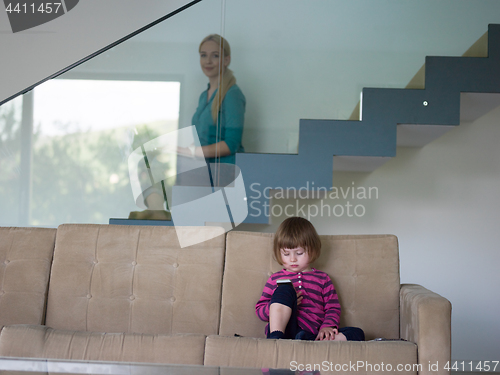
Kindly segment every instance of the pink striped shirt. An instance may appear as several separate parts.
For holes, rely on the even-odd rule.
[[[256,313],[259,318],[264,321],[269,321],[269,304],[272,295],[277,286],[276,280],[289,278],[297,291],[302,290],[303,299],[298,307],[298,323],[301,329],[317,334],[320,329],[324,327],[338,327],[340,318],[341,308],[335,288],[329,276],[324,272],[314,269],[312,271],[296,273],[284,269],[270,276],[264,287],[262,295],[256,305]]]

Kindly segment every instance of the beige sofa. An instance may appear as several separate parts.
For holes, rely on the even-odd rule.
[[[174,227],[167,227],[67,224],[55,229],[25,228],[0,228],[0,269],[2,273],[0,299],[0,356],[209,365],[223,367],[286,368],[297,370],[317,369],[322,373],[355,371],[365,373],[388,371],[395,373],[447,373],[444,365],[450,358],[451,305],[446,299],[418,285],[400,285],[397,237],[387,235],[347,236],[322,236],[322,254],[314,266],[329,273],[337,289],[343,310],[340,324],[362,327],[368,341],[380,337],[391,341],[341,342],[309,342],[290,340],[266,340],[264,334],[265,323],[256,318],[254,306],[269,275],[280,267],[271,257],[272,234],[233,231],[225,234],[221,228],[186,228],[188,232],[210,239],[186,248],[180,248]],[[428,366],[439,363],[438,372]]]

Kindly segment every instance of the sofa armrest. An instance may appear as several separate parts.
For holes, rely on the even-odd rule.
[[[417,343],[418,349],[418,363],[422,365],[421,370],[418,374],[448,374],[449,372],[444,367],[451,358],[451,303],[445,298],[419,285],[411,284],[402,284],[400,290],[400,335],[403,339]]]

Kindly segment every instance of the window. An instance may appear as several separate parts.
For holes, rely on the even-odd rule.
[[[130,211],[138,210],[132,195],[128,174],[128,155],[143,142],[177,129],[179,121],[180,82],[117,80],[93,80],[55,79],[38,86],[32,94],[25,95],[24,100],[17,100],[0,107],[0,164],[4,172],[0,178],[0,225],[33,225],[56,226],[62,223],[108,223],[110,217],[128,217]],[[27,137],[22,135],[22,129],[30,129]],[[31,96],[33,100],[25,100]],[[171,163],[173,169],[176,163]]]

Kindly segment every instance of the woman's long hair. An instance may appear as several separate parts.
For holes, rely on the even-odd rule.
[[[222,103],[226,94],[230,87],[234,85],[236,81],[232,71],[230,69],[226,68],[223,75],[222,73],[224,69],[224,63],[223,61],[225,57],[231,56],[230,46],[226,39],[221,36],[217,34],[211,34],[204,38],[200,44],[199,48],[199,52],[201,52],[201,48],[204,43],[208,41],[213,41],[219,45],[219,59],[220,63],[219,70],[219,87],[217,91],[216,95],[213,101],[211,109],[212,117],[215,124],[217,124],[217,120],[218,114],[221,108]]]

